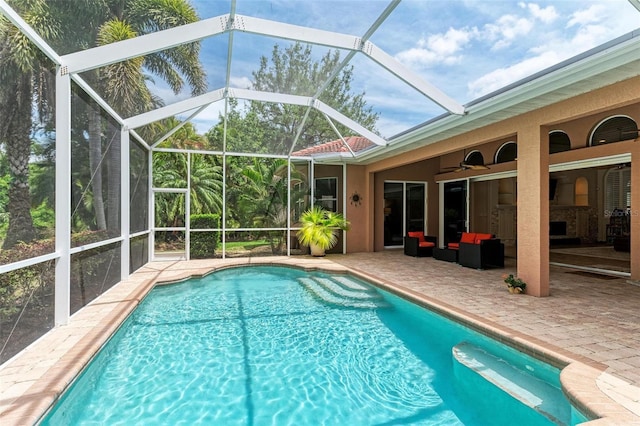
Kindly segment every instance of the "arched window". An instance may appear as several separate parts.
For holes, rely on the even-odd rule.
[[[465,159],[465,163],[469,165],[484,165],[484,159],[482,153],[476,150],[471,152],[467,155]]]
[[[575,206],[588,206],[589,204],[588,195],[589,197],[589,189],[588,180],[584,177],[577,177],[575,184]]]
[[[517,146],[516,142],[510,141],[502,145],[497,151],[495,157],[495,163],[497,164],[516,160],[517,156]]]
[[[589,140],[589,146],[595,146],[601,144],[630,140],[638,138],[638,125],[634,120],[626,116],[615,116],[606,119],[597,124],[592,131]]]
[[[563,131],[559,130],[549,132],[549,154],[551,154],[559,152],[568,151],[571,149],[571,145],[569,136]]]

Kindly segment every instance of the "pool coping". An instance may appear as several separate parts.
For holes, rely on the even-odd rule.
[[[0,367],[0,414],[3,426],[33,424],[39,421],[154,286],[173,283],[204,276],[219,270],[242,266],[275,265],[298,268],[303,270],[350,274],[491,337],[508,345],[562,369],[560,379],[564,393],[574,406],[588,416],[597,419],[584,423],[595,426],[640,424],[640,418],[606,393],[616,386],[624,386],[625,382],[605,374],[605,365],[539,340],[392,282],[371,275],[361,270],[336,263],[326,258],[307,257],[274,257],[152,262],[145,265],[126,280],[117,284],[73,315],[68,324],[54,328]]]

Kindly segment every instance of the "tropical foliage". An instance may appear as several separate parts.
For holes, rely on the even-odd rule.
[[[309,246],[315,245],[323,252],[332,248],[336,245],[338,238],[336,231],[341,230],[348,230],[351,224],[344,218],[342,214],[326,210],[319,206],[315,206],[305,211],[301,216],[301,229],[296,233],[301,244]]]
[[[54,66],[26,37],[4,18],[0,18],[0,114],[3,118],[0,128],[0,143],[4,146],[10,168],[8,215],[8,230],[2,246],[9,249],[19,241],[29,242],[36,238],[31,211],[29,168],[32,141],[36,122],[45,132],[51,129],[53,98],[52,94]],[[116,0],[83,1],[79,2],[32,0],[14,0],[10,4],[59,54],[107,44],[199,20],[195,10],[186,0],[133,0],[125,2]],[[103,113],[96,103],[79,92],[74,103],[73,142],[84,148],[89,164],[75,165],[74,174],[86,173],[72,184],[81,198],[74,201],[77,229],[119,229],[119,156],[120,152],[119,133],[110,132]],[[188,85],[193,95],[203,93],[206,88],[205,74],[199,62],[199,43],[193,43],[106,66],[83,74],[83,78],[125,118],[161,105],[149,90],[150,74],[162,78],[176,94]],[[79,210],[88,208],[93,212],[90,219]],[[74,15],[79,19],[67,19]]]
[[[319,95],[320,100],[373,131],[379,116],[364,100],[365,93],[352,93],[351,87],[353,76],[353,67],[346,67],[329,83],[325,84],[342,62],[338,51],[327,52],[319,61],[314,61],[311,46],[296,43],[284,49],[276,44],[273,49],[270,61],[266,56],[261,57],[259,69],[253,73],[252,89],[261,91],[309,96]],[[244,110],[236,101],[229,103],[229,111],[227,115],[227,150],[237,152],[287,154],[292,150],[321,144],[337,138],[336,133],[323,115],[302,106],[260,102],[250,102]],[[222,146],[223,124],[219,124],[207,134],[209,138],[215,146]],[[335,124],[341,135],[348,135],[353,132],[342,125]],[[320,87],[324,87],[323,91],[319,92]]]
[[[73,85],[71,188],[54,188],[55,149],[52,140],[55,133],[53,121],[55,65],[4,17],[0,16],[0,186],[0,238],[2,245],[0,263],[8,263],[53,252],[53,240],[49,239],[54,229],[54,191],[72,191],[72,245],[107,239],[120,231],[120,128],[79,86]],[[10,0],[10,5],[59,55],[107,44],[198,20],[194,9],[187,0],[106,0],[84,1]],[[83,73],[83,79],[119,113],[126,117],[160,106],[159,100],[152,95],[147,85],[153,83],[151,76],[163,80],[176,95],[187,86],[193,95],[203,93],[206,87],[205,73],[199,62],[199,43],[193,43]],[[52,326],[52,260],[0,275],[0,331],[0,360],[10,356]],[[75,311],[120,278],[117,244],[73,255],[71,276],[72,306]],[[17,314],[27,326],[16,328],[14,318]],[[45,297],[38,297],[40,289],[46,289]],[[6,331],[10,329],[12,338],[10,343]]]

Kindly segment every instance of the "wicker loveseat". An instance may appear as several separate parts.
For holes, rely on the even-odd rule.
[[[480,233],[473,233],[463,232],[459,243],[448,243],[448,249],[458,249],[458,263],[463,266],[478,269],[485,269],[489,267],[504,267],[504,245],[501,241],[490,234]]]

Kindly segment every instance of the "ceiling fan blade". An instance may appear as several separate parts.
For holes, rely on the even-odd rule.
[[[488,166],[484,165],[468,165],[467,167],[472,170],[488,170],[489,168]]]
[[[485,165],[481,164],[481,165],[472,164],[468,164],[468,163],[463,162],[461,163],[460,164],[460,168],[464,170],[468,169],[473,170],[485,170],[489,169],[489,167]]]

